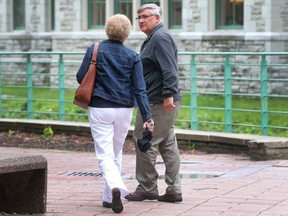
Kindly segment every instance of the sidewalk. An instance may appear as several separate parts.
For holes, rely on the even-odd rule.
[[[213,216],[217,215],[226,216],[288,216],[288,160],[256,161],[250,161],[248,157],[236,155],[220,154],[195,155],[181,154],[182,163],[181,168],[182,180],[183,202],[177,204],[154,201],[129,202],[123,198],[124,210],[120,215],[143,216],[164,216],[168,215],[187,216]],[[76,216],[116,215],[111,211],[113,210],[102,207],[102,190],[104,181],[100,176],[68,176],[67,173],[76,171],[79,172],[100,173],[96,157],[94,153],[78,153],[66,151],[33,149],[9,148],[0,147],[1,153],[22,153],[26,154],[43,155],[48,161],[48,191],[47,216]],[[125,154],[123,158],[123,166],[122,170],[126,185],[132,193],[136,187],[138,182],[134,179],[135,170],[135,155],[129,155]],[[160,194],[165,193],[165,182],[162,178],[158,180]],[[159,156],[157,166],[160,176],[164,174],[164,167]],[[206,177],[218,176],[213,178]]]

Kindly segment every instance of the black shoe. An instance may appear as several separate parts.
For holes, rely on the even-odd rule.
[[[104,201],[103,200],[102,205],[103,207],[108,208],[112,208],[112,203],[111,203]]]
[[[121,193],[119,189],[118,188],[114,188],[112,191],[112,210],[116,213],[121,213],[123,210],[123,205],[121,199]]]
[[[134,193],[130,193],[124,197],[126,199],[130,201],[142,201],[147,199],[150,200],[156,200],[158,197],[158,195],[154,196],[148,195],[141,195],[136,192],[132,192]]]
[[[181,202],[183,201],[182,196],[182,194],[180,193],[176,193],[178,194],[165,194],[161,196],[160,196],[156,199],[161,202],[169,202],[173,203],[177,202]]]

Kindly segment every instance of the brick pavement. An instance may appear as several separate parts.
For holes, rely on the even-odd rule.
[[[181,167],[183,196],[184,202],[175,204],[153,201],[131,202],[123,200],[124,206],[124,210],[120,215],[147,216],[164,216],[168,215],[187,216],[259,216],[288,216],[288,160],[256,161],[252,161],[246,156],[222,154],[204,154],[200,155],[188,154],[181,154],[182,163]],[[98,166],[96,157],[94,153],[84,153],[54,150],[50,150],[11,148],[6,148],[0,147],[0,152],[11,153],[40,154],[47,158],[48,162],[48,199],[46,216],[74,216],[78,215],[85,216],[108,215],[115,215],[112,210],[102,207],[102,195],[103,179],[99,177],[77,176],[67,176],[62,173],[75,171],[82,172],[93,172],[100,173]],[[126,185],[131,192],[136,188],[138,182],[134,179],[135,167],[135,155],[124,155],[123,160],[123,171]],[[163,179],[158,180],[160,194],[164,193],[165,189],[165,183]],[[159,156],[157,168],[161,176],[164,172],[164,167]],[[215,178],[204,178],[210,175],[215,175],[220,176]],[[191,176],[199,178],[186,178]]]

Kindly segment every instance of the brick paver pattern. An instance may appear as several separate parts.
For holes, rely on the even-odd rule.
[[[124,210],[120,215],[147,216],[167,216],[171,215],[186,216],[288,216],[288,160],[255,161],[251,161],[249,157],[240,155],[218,154],[182,154],[181,157],[182,162],[180,172],[182,176],[183,203],[166,203],[155,201],[129,202],[123,198]],[[47,207],[47,216],[74,216],[78,215],[85,216],[108,215],[115,215],[112,210],[102,207],[102,193],[104,181],[102,177],[84,176],[68,176],[64,174],[72,171],[100,173],[97,159],[94,153],[89,153],[54,150],[7,148],[0,147],[1,153],[20,153],[38,155],[43,155],[48,161],[48,184]],[[133,192],[137,185],[135,177],[135,155],[126,153],[123,157],[123,166],[122,171],[125,182],[130,192]],[[161,178],[164,173],[165,170],[160,155],[156,166]],[[158,182],[160,195],[164,193],[166,185],[164,179],[160,178]]]

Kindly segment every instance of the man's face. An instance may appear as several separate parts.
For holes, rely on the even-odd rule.
[[[148,36],[150,33],[159,22],[160,20],[158,15],[153,15],[153,17],[151,13],[149,8],[139,12],[138,14],[139,22],[139,26],[142,32],[143,32]]]

